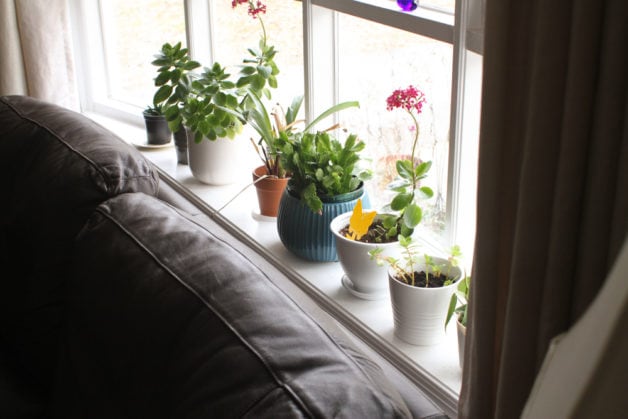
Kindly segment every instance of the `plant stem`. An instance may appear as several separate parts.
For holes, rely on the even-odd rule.
[[[266,46],[267,38],[265,27],[265,26],[262,19],[258,15],[258,19],[260,23],[262,30],[262,37],[264,46]]]
[[[415,154],[419,136],[419,125],[417,120],[415,116],[412,112],[408,110],[408,112],[412,118],[415,126],[415,137],[413,143],[411,155],[411,159],[413,171],[412,176],[413,181],[412,184],[412,192],[411,194],[412,198],[411,203],[414,199],[416,188],[417,181],[416,176],[417,176],[415,168]]]

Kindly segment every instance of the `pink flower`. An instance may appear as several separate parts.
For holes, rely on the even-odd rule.
[[[416,111],[417,114],[421,114],[423,105],[426,101],[424,93],[420,90],[411,85],[404,90],[400,89],[395,90],[387,99],[387,110],[392,110],[396,108],[406,109],[409,112]]]
[[[261,14],[266,14],[266,6],[259,0],[256,1],[252,0],[232,0],[232,8],[234,8],[241,4],[248,4],[248,14],[254,18],[257,18],[258,14],[263,13]]]

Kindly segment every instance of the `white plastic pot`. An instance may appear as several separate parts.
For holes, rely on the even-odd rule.
[[[461,277],[461,270],[457,267],[451,267],[450,274],[456,279],[452,284],[437,288],[427,288],[411,286],[394,278],[394,271],[391,267],[388,272],[391,302],[393,311],[394,327],[394,334],[400,339],[408,343],[416,345],[434,345],[440,343],[445,336],[445,320],[451,296],[455,292],[456,283]],[[433,257],[435,264],[444,264],[448,263],[446,259]],[[425,266],[418,266],[417,271],[425,270]]]

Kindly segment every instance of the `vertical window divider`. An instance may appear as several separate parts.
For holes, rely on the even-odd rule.
[[[189,49],[191,57],[199,62],[207,64],[213,61],[213,38],[212,23],[213,16],[211,4],[210,0],[184,0],[184,7],[186,23],[186,39]]]
[[[335,40],[337,33],[337,16],[333,10],[320,7],[314,7],[311,0],[303,0],[304,40],[304,55],[305,105],[306,119],[310,120],[338,101],[339,96],[337,83],[338,75],[338,50]],[[338,116],[334,115],[334,119]]]
[[[447,182],[447,206],[446,219],[448,242],[452,244],[457,242],[460,205],[462,205],[459,199],[462,154],[462,119],[464,112],[465,66],[466,68],[465,51],[467,8],[467,0],[457,0],[456,5],[454,32],[452,80],[449,149],[449,158]]]
[[[461,153],[462,127],[460,119],[463,114],[463,101],[465,65],[465,41],[466,27],[465,23],[466,17],[466,0],[457,0],[456,4],[452,68],[452,79],[450,121],[447,197],[446,219],[447,231],[447,241],[454,244],[457,238],[458,222],[458,216],[460,204],[458,199],[459,191],[460,170],[462,157]]]
[[[311,92],[313,92],[313,72],[312,63],[313,59],[312,46],[312,28],[313,24],[312,9],[312,5],[311,0],[305,0],[302,2],[303,20],[303,48],[304,70],[304,102],[305,116],[307,120],[310,120],[313,113],[313,105]]]

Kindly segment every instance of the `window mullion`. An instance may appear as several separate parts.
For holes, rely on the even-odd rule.
[[[476,210],[475,205],[479,126],[479,115],[481,84],[481,57],[469,50],[475,44],[472,40],[469,46],[470,38],[481,39],[482,29],[480,4],[482,0],[461,0],[456,3],[456,23],[453,64],[449,159],[448,169],[447,224],[448,242],[460,245],[466,257],[465,262],[471,263],[474,243]]]
[[[191,57],[196,60],[202,62],[213,62],[213,36],[212,29],[213,25],[211,23],[213,16],[210,0],[184,0],[186,27],[187,44],[189,48]]]
[[[337,102],[338,98],[337,78],[338,78],[336,38],[336,18],[332,10],[313,6],[310,0],[303,1],[304,15],[304,53],[305,85],[305,102],[306,118],[309,120]]]

